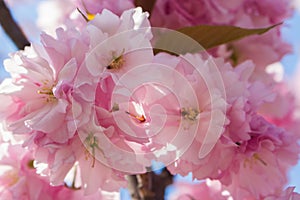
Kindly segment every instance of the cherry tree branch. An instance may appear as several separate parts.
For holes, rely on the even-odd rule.
[[[6,33],[12,40],[18,48],[19,49],[24,49],[25,46],[29,46],[30,44],[23,32],[16,22],[14,20],[9,10],[4,1],[5,0],[0,0],[0,23],[2,27]]]
[[[127,178],[128,185],[128,189],[131,195],[132,200],[141,200],[141,198],[138,191],[138,184],[136,175],[128,175]]]
[[[153,172],[149,172],[144,174],[136,175],[131,175],[127,177],[128,181],[128,188],[131,194],[132,200],[157,200],[164,199],[165,191],[166,187],[171,184],[172,184],[173,180],[173,177],[167,169],[165,168],[162,172],[162,173],[157,175]]]
[[[156,2],[156,0],[135,0],[135,6],[141,6],[143,9],[143,11],[146,11],[150,13],[151,15],[151,12]]]

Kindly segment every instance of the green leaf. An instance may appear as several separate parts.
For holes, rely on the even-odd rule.
[[[281,23],[265,28],[252,29],[249,29],[232,26],[216,26],[202,25],[190,27],[185,27],[178,30],[178,31],[191,37],[204,47],[206,49],[212,48],[222,44],[224,44],[237,40],[241,39],[248,36],[255,35],[260,35],[279,25],[283,24]]]
[[[138,7],[139,6],[143,8],[143,11],[145,11],[149,12],[150,15],[156,2],[156,0],[135,0],[134,2],[136,7]]]
[[[259,35],[265,33],[271,29],[282,24],[283,23],[279,23],[269,27],[264,28],[250,29],[243,28],[232,26],[222,26],[202,25],[187,27],[182,28],[175,31],[168,30],[158,34],[154,34],[155,38],[154,49],[155,47],[154,53],[163,52],[171,52],[178,55],[180,54],[191,53],[212,48],[222,44],[226,44],[252,35]]]

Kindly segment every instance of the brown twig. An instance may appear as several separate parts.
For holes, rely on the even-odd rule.
[[[146,11],[150,13],[151,15],[151,12],[153,9],[156,2],[156,0],[135,0],[135,6],[141,6],[143,9],[143,11]]]
[[[149,172],[144,174],[128,176],[128,188],[131,194],[132,200],[164,200],[165,190],[168,185],[172,184],[173,180],[173,177],[167,169],[164,169],[161,174],[158,175],[153,172]]]
[[[162,200],[164,199],[165,191],[166,187],[173,183],[173,175],[165,168],[161,173],[161,174],[153,176],[153,185],[152,190],[155,194],[155,200]],[[154,174],[153,171],[152,173]]]
[[[155,198],[156,194],[152,191],[153,185],[153,177],[156,175],[152,173],[154,172],[148,172],[148,173],[137,175],[138,187],[139,196],[140,196],[142,200],[153,200]]]
[[[0,23],[6,33],[12,40],[19,49],[24,49],[25,46],[29,46],[30,44],[23,32],[16,22],[14,20],[9,10],[4,1],[5,0],[0,0]]]
[[[128,185],[128,189],[131,195],[132,200],[141,200],[141,198],[138,191],[138,183],[136,175],[128,175],[127,177]]]

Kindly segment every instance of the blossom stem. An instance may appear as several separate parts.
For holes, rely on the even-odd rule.
[[[14,20],[9,10],[4,1],[5,0],[0,0],[0,23],[2,27],[6,33],[11,39],[17,47],[19,49],[24,49],[25,46],[29,46],[30,44],[30,43],[26,37],[22,30]]]

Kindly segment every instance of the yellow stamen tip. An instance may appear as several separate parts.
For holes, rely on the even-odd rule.
[[[94,19],[95,17],[95,15],[90,13],[87,13],[87,19],[90,21]]]

